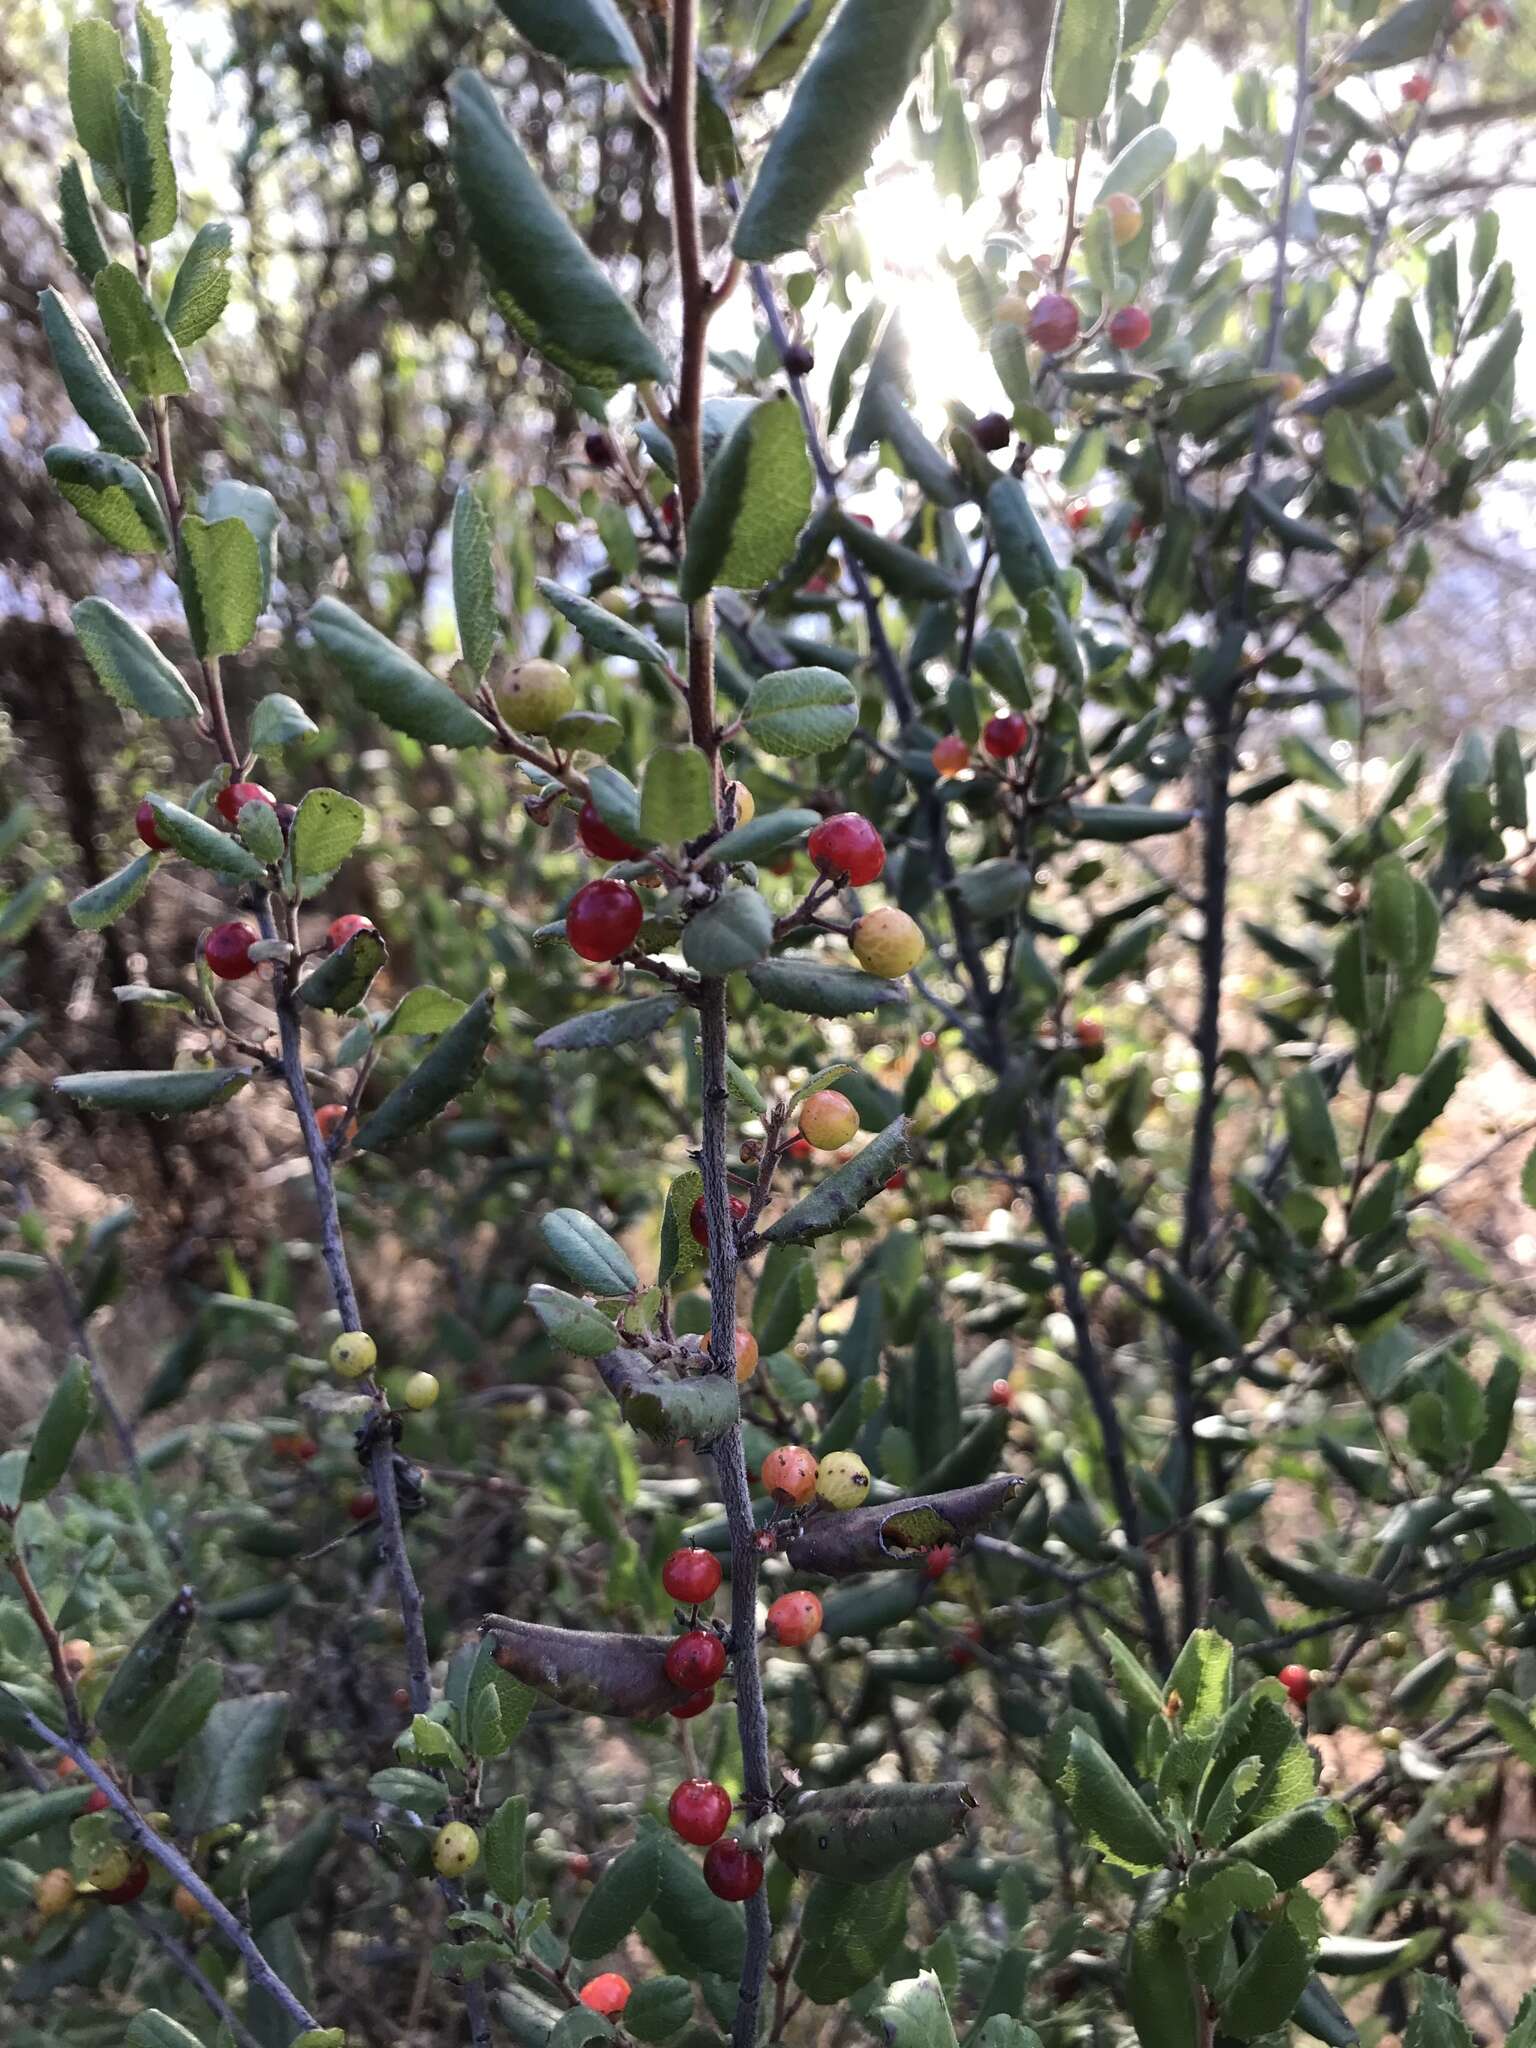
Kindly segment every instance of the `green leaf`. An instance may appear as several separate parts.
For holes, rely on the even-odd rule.
[[[158,835],[173,852],[205,869],[233,881],[259,881],[265,876],[265,867],[239,840],[166,798],[153,794],[148,798]]]
[[[800,1014],[825,1018],[861,1014],[883,1007],[903,1007],[910,1000],[905,984],[823,962],[811,955],[790,955],[763,961],[748,970],[747,978],[759,996],[780,1008]]]
[[[103,930],[135,904],[142,895],[157,864],[154,854],[145,852],[102,881],[77,895],[68,905],[69,916],[78,929],[90,931]]]
[[[1070,119],[1092,120],[1099,115],[1107,103],[1120,53],[1123,23],[1123,0],[1057,0],[1049,64],[1051,94],[1058,114]]]
[[[1393,66],[1429,54],[1452,15],[1454,0],[1407,0],[1377,21],[1360,43],[1346,53],[1345,62],[1351,70],[1370,70]]]
[[[108,259],[88,196],[78,160],[71,157],[66,160],[60,175],[59,200],[62,233],[66,250],[80,275],[88,283],[107,265]]]
[[[1278,1894],[1273,1880],[1254,1865],[1242,1860],[1207,1859],[1197,1862],[1189,1875],[1189,1887],[1179,1901],[1181,1931],[1186,1942],[1199,1943],[1226,1930],[1239,1910],[1260,1911],[1268,1907]],[[1227,1783],[1251,1789],[1263,1769],[1258,1758],[1248,1758],[1236,1767]],[[1201,1840],[1209,1847],[1213,1839],[1207,1827],[1202,1827]],[[1214,1816],[1222,1802],[1219,1797],[1210,1810]]]
[[[1311,1798],[1241,1838],[1239,1845],[1241,1856],[1267,1872],[1280,1890],[1288,1890],[1313,1871],[1322,1867],[1354,1829],[1348,1809],[1337,1802]]]
[[[485,1829],[483,1846],[486,1878],[494,1894],[509,1906],[516,1906],[522,1898],[525,1881],[525,1844],[529,1802],[524,1795],[513,1795],[501,1803]],[[495,1697],[493,1688],[485,1687],[486,1696]]]
[[[787,82],[803,64],[830,14],[834,0],[799,0],[760,52],[751,69],[737,88],[737,96],[742,99],[755,98]]]
[[[88,1109],[164,1116],[187,1114],[225,1102],[245,1086],[256,1070],[249,1067],[212,1067],[165,1070],[90,1071],[61,1077],[52,1084],[56,1092]]]
[[[1372,873],[1367,929],[1373,950],[1409,980],[1417,980],[1433,965],[1439,936],[1439,916],[1432,893],[1395,858],[1378,862]]]
[[[632,844],[644,844],[648,837],[641,821],[641,806],[639,793],[627,777],[603,761],[593,768],[588,777],[591,800],[603,821]],[[677,774],[680,784],[690,775],[696,777],[696,770],[684,769]],[[658,794],[664,785],[658,782]]]
[[[761,813],[723,835],[710,849],[711,857],[726,863],[758,861],[806,834],[820,822],[821,813],[801,808]]]
[[[1509,316],[1465,379],[1452,392],[1447,408],[1447,416],[1453,422],[1470,422],[1498,400],[1511,373],[1521,343],[1523,328],[1521,314],[1515,313]]]
[[[1536,1726],[1529,1705],[1503,1689],[1494,1688],[1485,1696],[1484,1709],[1497,1732],[1514,1752],[1519,1761],[1529,1768],[1536,1768]]]
[[[679,595],[690,604],[718,586],[739,589],[757,588],[771,580],[791,557],[797,538],[812,510],[813,478],[800,412],[787,392],[756,405],[735,428],[707,471],[703,495],[688,525],[686,549],[679,577]]]
[[[104,598],[88,597],[72,606],[71,617],[84,652],[100,684],[119,705],[156,719],[174,719],[199,716],[202,706],[180,673],[144,632]]]
[[[238,517],[227,517],[210,524],[197,514],[186,515],[179,529],[180,586],[190,635],[197,653],[205,659],[240,653],[253,637],[262,606],[264,583],[259,545],[248,525]]]
[[[72,406],[106,451],[134,459],[148,456],[150,443],[95,342],[68,303],[51,287],[40,293],[39,304],[51,354]]]
[[[801,79],[764,158],[738,222],[733,243],[736,255],[748,262],[765,262],[804,246],[822,213],[864,175],[878,142],[899,109],[926,49],[946,11],[945,0],[845,0]]]
[[[667,995],[647,998],[573,1016],[541,1033],[534,1043],[539,1051],[580,1051],[608,1048],[631,1043],[654,1034],[668,1022],[680,1005],[680,997]]]
[[[773,941],[774,919],[769,905],[757,890],[745,886],[729,888],[685,925],[680,946],[685,959],[701,976],[718,977],[753,965],[765,958]]]
[[[497,606],[490,521],[475,485],[467,480],[456,493],[452,523],[452,582],[456,622],[463,657],[478,680],[485,675],[502,636]]]
[[[641,666],[668,667],[667,656],[659,643],[635,627],[589,599],[568,590],[548,579],[539,578],[536,584],[539,593],[574,626],[588,646],[599,653],[632,660]]]
[[[208,222],[198,229],[178,269],[165,311],[165,324],[173,341],[183,350],[202,338],[220,319],[228,300],[231,287],[229,264],[232,231],[226,222]]]
[[[1109,193],[1121,193],[1140,198],[1160,184],[1177,157],[1177,142],[1173,130],[1155,124],[1139,130],[1113,159],[1101,182],[1095,204],[1100,205]],[[1126,8],[1126,47],[1131,47],[1132,10],[1134,0]]]
[[[911,1127],[906,1116],[898,1116],[870,1141],[855,1157],[820,1181],[761,1234],[765,1242],[773,1244],[805,1244],[842,1226],[869,1202],[909,1155]]]
[[[1127,2010],[1142,2048],[1199,2048],[1205,2037],[1199,1995],[1192,1970],[1174,1925],[1166,1914],[1136,1923],[1129,1938],[1125,1981]]]
[[[804,1793],[794,1802],[774,1843],[775,1852],[794,1869],[857,1884],[872,1883],[909,1864],[919,1854],[939,1847],[963,1829],[976,1801],[962,1781],[924,1783],[850,1784]]]
[[[269,752],[317,732],[319,728],[294,698],[283,693],[270,693],[259,700],[252,714],[249,729],[250,747],[257,753]]]
[[[842,746],[852,734],[858,717],[857,695],[851,683],[835,671],[824,667],[806,667],[768,673],[751,684],[743,719],[752,739],[767,751],[789,759],[830,752]]]
[[[344,1014],[359,1005],[388,958],[385,943],[375,930],[365,929],[355,932],[342,946],[325,957],[294,988],[295,1000],[308,1007]]]
[[[223,1668],[212,1659],[204,1659],[193,1665],[160,1699],[135,1737],[125,1748],[122,1761],[134,1772],[158,1769],[172,1761],[203,1725],[222,1691]]]
[[[167,139],[167,103],[164,95],[145,82],[129,80],[117,92],[123,182],[130,218],[137,240],[147,245],[164,238],[176,226],[178,205],[177,182]]]
[[[493,727],[453,691],[340,602],[330,597],[321,599],[309,612],[308,623],[323,651],[340,670],[359,700],[388,726],[425,744],[439,744],[458,749],[488,745],[494,739]]]
[[[1311,1945],[1287,1916],[1272,1922],[1244,1963],[1221,2003],[1220,2023],[1223,2033],[1243,2042],[1281,2027],[1290,2016],[1311,1975]]]
[[[629,1296],[639,1291],[640,1283],[634,1268],[621,1246],[585,1213],[573,1208],[558,1208],[540,1220],[540,1233],[553,1256],[580,1285],[596,1295],[608,1297]]]
[[[91,1421],[94,1407],[89,1370],[84,1359],[76,1357],[69,1361],[55,1386],[32,1439],[21,1479],[20,1500],[26,1502],[42,1499],[65,1474],[79,1439]]]
[[[1513,727],[1505,726],[1496,734],[1493,757],[1497,821],[1503,830],[1524,831],[1528,825],[1526,773],[1520,737]]]
[[[620,721],[608,715],[578,708],[562,716],[551,729],[550,736],[556,746],[569,753],[584,750],[604,756],[614,753],[625,739],[624,729]]]
[[[615,76],[643,69],[643,62],[634,38],[613,0],[498,0],[502,14],[532,45],[572,69],[593,71]]]
[[[578,1356],[601,1357],[621,1341],[612,1321],[588,1303],[562,1290],[536,1282],[528,1291],[527,1305],[537,1316],[547,1333],[556,1344]]]
[[[133,2016],[123,2037],[123,2048],[203,2048],[202,2041],[188,2029],[162,2012],[146,2008]]]
[[[160,18],[140,3],[135,10],[135,24],[137,32],[141,74],[145,84],[168,100],[170,94],[173,63],[169,34]]]
[[[201,1834],[248,1817],[258,1811],[269,1779],[280,1756],[287,1722],[288,1697],[281,1693],[259,1693],[219,1702],[211,1711],[178,1765],[171,1807],[173,1825],[179,1835]]]
[[[890,1987],[885,1998],[875,2009],[876,2016],[883,2022],[885,2037],[891,2048],[955,2048],[955,2033],[939,1980],[932,1971],[923,1970],[915,1977],[899,1981]]]
[[[1444,1047],[1430,1063],[1381,1132],[1375,1150],[1376,1161],[1395,1159],[1407,1152],[1442,1111],[1465,1073],[1469,1052],[1469,1042],[1461,1038]]]
[[[142,470],[126,459],[106,452],[56,444],[45,451],[44,465],[62,494],[87,523],[112,544],[130,553],[154,553],[170,547],[170,534],[158,497]]]
[[[1072,1728],[1067,1741],[1065,1761],[1057,1779],[1058,1790],[1082,1831],[1095,1845],[1132,1870],[1156,1869],[1166,1858],[1170,1844],[1162,1826],[1096,1738],[1081,1726]]]
[[[318,788],[309,790],[300,802],[288,833],[289,856],[302,895],[313,896],[337,873],[359,841],[367,824],[367,813],[359,801],[334,789]]]
[[[1288,1077],[1282,1087],[1282,1104],[1288,1141],[1296,1168],[1304,1181],[1312,1187],[1337,1187],[1343,1179],[1343,1168],[1327,1095],[1315,1070],[1306,1067]]]
[[[658,1838],[649,1832],[641,1835],[604,1870],[584,1903],[569,1937],[571,1954],[583,1961],[597,1959],[618,1947],[655,1900],[660,1882],[660,1846]]]
[[[237,520],[247,527],[256,544],[260,574],[260,594],[258,611],[265,610],[270,600],[275,535],[281,516],[275,500],[266,489],[232,478],[224,478],[214,483],[204,494],[201,505],[201,517],[212,527],[231,519]]]
[[[470,1004],[460,1019],[439,1038],[427,1055],[364,1122],[353,1141],[359,1150],[385,1150],[425,1125],[478,1078],[494,1027],[494,998],[485,991]]]
[[[101,17],[86,17],[72,26],[69,38],[68,89],[71,114],[77,138],[89,157],[115,170],[120,156],[117,91],[129,76],[121,39],[109,22]]]
[[[660,2043],[670,2040],[685,2030],[692,2021],[694,2009],[693,1986],[683,1977],[667,1975],[646,1980],[635,1986],[623,2011],[625,2032],[644,2043]]]
[[[96,301],[112,357],[122,376],[144,397],[185,395],[190,388],[185,365],[178,348],[134,273],[121,263],[113,262],[94,281]]]
[[[669,367],[624,300],[562,214],[558,212],[499,113],[489,87],[477,74],[461,69],[449,83],[456,185],[494,298],[503,315],[532,346],[576,380],[606,394],[626,382],[666,382]]]
[[[640,800],[639,823],[642,837],[653,844],[678,845],[708,832],[716,822],[709,761],[701,750],[690,745],[666,745],[655,748],[647,761]]]
[[[1419,324],[1412,298],[1404,297],[1395,304],[1388,326],[1388,349],[1390,360],[1399,377],[1428,396],[1434,396],[1436,388],[1434,370]]]
[[[911,1865],[901,1864],[873,1883],[846,1883],[819,1876],[808,1895],[801,1921],[805,1949],[793,1980],[814,2002],[825,2005],[840,2002],[873,1980],[902,1941],[906,1931],[911,1892]]]
[[[840,510],[824,516],[828,532],[890,590],[901,597],[915,601],[952,601],[962,594],[963,585],[942,563],[889,539]]]
[[[796,1248],[770,1246],[753,1299],[752,1328],[763,1353],[769,1355],[787,1349],[816,1298],[815,1268],[810,1256]]]
[[[1170,1702],[1176,1693],[1181,1703],[1176,1728],[1181,1737],[1206,1737],[1214,1734],[1232,1703],[1233,1649],[1229,1640],[1211,1629],[1197,1629],[1188,1637],[1169,1676],[1165,1692]]]

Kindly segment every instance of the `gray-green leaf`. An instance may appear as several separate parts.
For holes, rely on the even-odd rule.
[[[165,323],[173,341],[183,349],[195,343],[217,323],[227,303],[231,286],[229,263],[232,230],[226,222],[208,222],[199,228],[176,274],[165,313]]]
[[[263,601],[264,581],[259,544],[249,526],[240,517],[225,517],[210,525],[200,515],[188,514],[182,521],[179,533],[180,583],[190,636],[199,655],[207,659],[239,653],[253,636]]]
[[[71,404],[105,450],[134,459],[149,455],[150,443],[98,346],[67,301],[50,287],[40,294],[39,303],[50,350]]]
[[[154,553],[170,547],[170,533],[160,502],[145,473],[134,463],[105,451],[57,444],[45,450],[45,467],[64,497],[88,524],[115,546],[131,553]]]
[[[573,69],[616,75],[642,70],[643,62],[634,38],[613,0],[497,0],[503,15],[537,48]]]
[[[428,1054],[365,1121],[353,1141],[359,1150],[383,1150],[426,1124],[478,1078],[494,1025],[493,996],[487,991],[474,1000],[461,1018],[438,1039]]]
[[[553,1210],[540,1221],[540,1232],[553,1255],[577,1283],[595,1294],[608,1297],[629,1296],[638,1290],[640,1283],[634,1268],[620,1245],[585,1213],[572,1207]]]
[[[99,883],[77,895],[68,905],[69,916],[78,929],[91,931],[102,930],[131,907],[142,895],[154,870],[156,858],[146,851]]]
[[[466,480],[456,493],[452,524],[452,585],[456,620],[463,657],[477,678],[483,678],[501,639],[501,626],[497,611],[490,522],[474,484]]]
[[[261,1693],[221,1702],[213,1708],[179,1764],[172,1802],[172,1822],[179,1836],[203,1833],[251,1815],[258,1809],[269,1778],[281,1752],[289,1701],[283,1693]]]
[[[123,377],[145,397],[185,395],[191,387],[180,351],[136,276],[124,265],[114,261],[95,279],[95,296],[112,357]]]
[[[183,677],[146,634],[105,598],[89,597],[72,606],[71,617],[87,659],[103,688],[119,705],[157,719],[174,719],[199,716],[200,703]]]
[[[773,672],[757,679],[750,688],[743,722],[755,742],[767,751],[790,759],[833,751],[846,743],[857,722],[857,697],[851,682],[828,667],[806,667]]]
[[[210,1067],[167,1070],[113,1070],[91,1071],[61,1077],[53,1083],[56,1092],[88,1109],[166,1116],[185,1114],[223,1103],[247,1085],[255,1070],[249,1067]]]
[[[763,960],[773,941],[774,918],[766,901],[754,888],[743,887],[728,889],[685,926],[680,944],[685,959],[702,976],[723,976]]]
[[[679,580],[680,595],[691,604],[717,585],[737,589],[755,588],[768,582],[788,561],[812,507],[813,477],[799,409],[787,392],[756,405],[735,428],[709,468],[701,501],[689,522],[686,549]]]
[[[316,638],[363,704],[391,728],[424,743],[460,748],[485,746],[495,738],[492,726],[448,687],[335,598],[322,598],[311,610],[307,620]]]
[[[237,881],[257,881],[263,878],[265,866],[237,839],[168,799],[152,794],[148,798],[159,835],[172,851],[209,871]]]

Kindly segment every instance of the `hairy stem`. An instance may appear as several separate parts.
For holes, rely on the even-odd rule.
[[[672,0],[669,83],[665,127],[671,177],[675,249],[682,304],[682,344],[677,393],[670,423],[676,453],[681,536],[684,540],[703,488],[702,407],[708,324],[715,301],[705,274],[700,236],[695,161],[697,0]],[[731,1647],[747,1812],[755,1820],[767,1810],[771,1797],[768,1735],[758,1658],[757,1551],[740,1422],[711,1448],[731,1535]],[[708,1227],[711,1355],[719,1372],[735,1374],[737,1244],[727,1180],[727,994],[723,980],[706,979],[697,996],[701,1033],[701,1170]],[[714,608],[708,595],[689,607],[687,693],[691,739],[709,759],[717,817],[723,784],[714,674]],[[771,1943],[771,1919],[762,1890],[746,1902],[747,1939],[732,2030],[733,2048],[754,2048]],[[718,884],[722,878],[717,867],[706,878]]]

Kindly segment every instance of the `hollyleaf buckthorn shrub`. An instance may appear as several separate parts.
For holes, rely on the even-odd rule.
[[[611,2020],[629,2041],[1142,2042],[1536,2039],[1466,1959],[1536,1894],[1517,1796],[1533,1740],[1529,1320],[1518,1211],[1531,1203],[1531,735],[1490,715],[1482,619],[1518,693],[1522,281],[1455,163],[1481,69],[1471,9],[1315,7],[1223,27],[1232,106],[1196,127],[1172,52],[1202,25],[1082,0],[1031,10],[876,0],[763,9],[517,1],[450,23],[365,3],[288,33],[237,7],[218,50],[241,83],[188,146],[189,17],[91,10],[12,35],[29,148],[7,160],[6,232],[31,265],[3,332],[17,473],[0,816],[0,1276],[9,1331],[0,1414],[0,2037],[144,2043],[585,2040]],[[58,229],[27,210],[56,166]],[[206,160],[239,127],[239,177]],[[1459,668],[1430,630],[1455,606]]]

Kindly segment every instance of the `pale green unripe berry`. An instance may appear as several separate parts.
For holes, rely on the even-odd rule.
[[[329,1361],[332,1368],[339,1376],[351,1379],[360,1378],[371,1372],[377,1361],[377,1345],[365,1331],[341,1333],[330,1346]]]
[[[406,1407],[416,1411],[421,1411],[431,1408],[439,1398],[440,1384],[436,1376],[424,1370],[412,1374],[405,1383],[403,1397]]]
[[[576,689],[567,670],[555,663],[541,659],[532,659],[510,670],[499,686],[500,706],[507,723],[513,730],[542,735],[548,733],[576,704]]]
[[[872,1474],[863,1459],[851,1451],[832,1452],[819,1462],[815,1489],[818,1499],[831,1509],[845,1510],[862,1505],[868,1498]]]
[[[848,1377],[846,1368],[839,1359],[827,1358],[817,1364],[814,1374],[815,1381],[821,1392],[830,1396],[840,1394],[846,1389]]]
[[[916,965],[926,950],[920,929],[908,914],[892,906],[884,906],[866,914],[854,927],[851,942],[853,952],[861,967],[871,974],[887,978],[902,976]]]
[[[471,1869],[479,1859],[480,1845],[476,1831],[464,1822],[449,1822],[439,1829],[433,1843],[433,1863],[440,1875],[447,1877],[458,1877]]]

